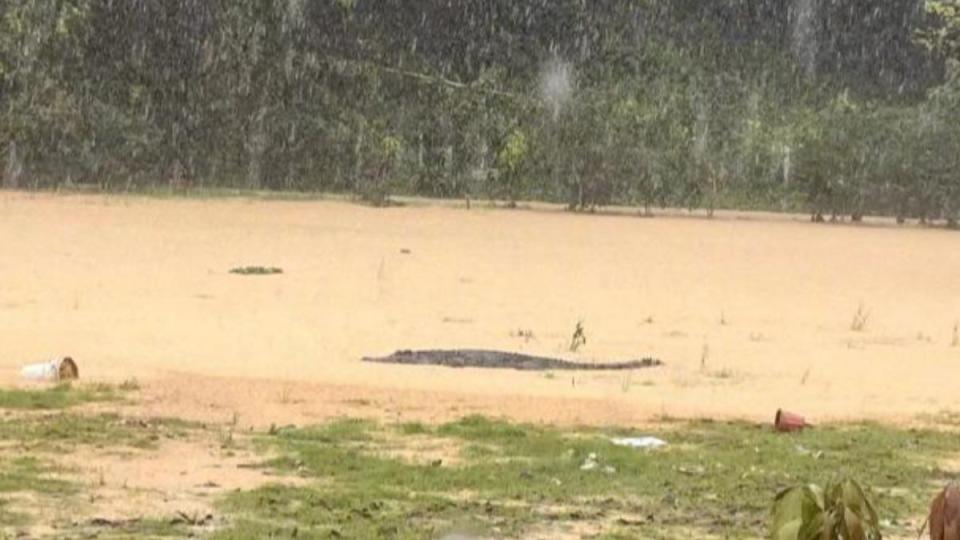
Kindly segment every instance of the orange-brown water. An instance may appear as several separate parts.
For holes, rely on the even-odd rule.
[[[605,423],[640,422],[661,415],[769,419],[781,405],[818,422],[859,417],[898,421],[960,407],[953,375],[960,369],[960,347],[952,346],[954,326],[960,315],[960,234],[939,230],[815,225],[788,219],[719,220],[575,215],[560,212],[468,210],[445,207],[375,209],[337,202],[171,199],[2,193],[0,201],[0,383],[16,384],[20,365],[67,353],[78,361],[82,380],[117,380],[138,377],[157,412],[189,413],[192,408],[236,409],[253,423],[292,407],[308,417],[355,413],[358,406],[396,409],[396,413],[437,419],[468,410],[542,421]],[[361,364],[361,356],[387,354],[398,348],[484,347],[601,361],[656,356],[667,365],[633,373],[554,374]],[[246,264],[283,267],[281,276],[239,276],[227,271]],[[575,355],[567,350],[576,321],[583,321],[588,343]],[[850,329],[859,307],[868,315],[862,332]]]

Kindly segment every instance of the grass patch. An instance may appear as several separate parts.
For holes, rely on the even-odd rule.
[[[490,537],[555,536],[572,526],[598,538],[765,537],[773,496],[784,487],[849,475],[863,482],[886,525],[885,535],[906,535],[917,527],[906,519],[923,515],[938,486],[950,476],[938,463],[956,455],[956,433],[933,430],[901,430],[873,424],[825,426],[790,435],[775,434],[767,427],[742,423],[676,422],[641,432],[621,428],[564,430],[471,416],[438,426],[414,423],[383,426],[367,420],[344,419],[318,426],[277,428],[258,436],[258,444],[278,454],[265,467],[315,480],[308,485],[271,485],[245,492],[232,492],[220,502],[220,512],[230,516],[228,528],[212,534],[221,539],[320,537],[365,538],[435,538],[452,531],[473,531]],[[125,419],[116,415],[79,415],[61,412],[0,420],[0,440],[25,457],[0,459],[0,520],[16,524],[26,519],[4,502],[4,494],[27,492],[56,496],[75,493],[78,487],[55,478],[53,466],[36,452],[65,452],[78,445],[152,447],[166,438],[183,437],[198,426],[183,421]],[[454,465],[432,460],[410,460],[382,450],[381,442],[409,444],[412,452],[423,435],[446,440],[461,451]],[[161,521],[131,521],[102,532],[132,536],[183,536],[190,533],[190,525]],[[670,442],[668,447],[650,452],[615,446],[609,437],[650,433]]]
[[[438,429],[438,434],[444,436],[458,437],[468,441],[502,441],[538,435],[542,430],[532,426],[520,426],[501,421],[489,419],[482,416],[473,415],[465,417],[459,421],[443,425]]]
[[[342,419],[327,424],[302,428],[288,427],[276,429],[274,433],[279,440],[291,443],[302,442],[327,443],[341,443],[367,441],[371,440],[371,432],[378,429],[377,424],[369,420],[353,419]]]
[[[139,519],[126,522],[111,528],[111,534],[124,538],[183,538],[194,537],[195,535],[187,524],[179,523],[169,519]],[[103,537],[110,538],[110,535],[98,535],[98,537]]]
[[[50,476],[55,471],[52,465],[33,456],[23,456],[14,458],[0,458],[0,526],[19,526],[29,524],[31,520],[30,515],[11,509],[11,501],[2,496],[17,493],[31,493],[56,498],[74,494],[79,490],[75,484]],[[0,538],[4,538],[2,528],[0,528]]]
[[[63,383],[46,389],[0,389],[0,409],[21,410],[51,410],[67,408],[85,403],[111,401],[119,400],[121,395],[117,388],[109,385],[101,384],[75,386],[69,383]]]
[[[0,460],[0,493],[27,492],[33,492],[47,494],[62,494],[72,492],[71,484],[65,481],[47,477],[53,472],[53,468],[48,464],[32,456],[26,456]]]
[[[612,445],[607,436],[636,433],[625,430],[581,430],[566,432],[551,428],[514,424],[473,416],[431,430],[437,436],[466,442],[458,466],[435,466],[392,459],[361,443],[374,439],[381,428],[369,422],[344,420],[320,427],[281,429],[263,441],[283,454],[268,465],[318,479],[318,486],[272,486],[228,496],[222,508],[238,517],[237,526],[218,533],[217,538],[293,537],[297,535],[369,538],[424,538],[465,526],[499,537],[513,536],[555,525],[588,522],[604,537],[675,537],[682,530],[723,537],[765,537],[771,500],[779,490],[794,484],[825,481],[834,476],[849,475],[871,487],[869,495],[892,530],[907,532],[903,518],[923,514],[936,484],[949,476],[937,466],[938,460],[956,451],[956,435],[928,430],[905,431],[870,424],[820,428],[783,436],[753,425],[703,422],[671,424],[653,433],[671,443],[664,449],[649,453]],[[427,428],[416,423],[397,426],[401,433],[418,434]],[[582,468],[594,453],[598,467]]]
[[[163,438],[172,439],[185,437],[192,426],[182,421],[161,419],[145,420],[124,419],[115,414],[83,415],[63,413],[7,419],[0,422],[0,441],[8,441],[15,442],[18,448],[25,450],[58,452],[69,451],[73,446],[84,445],[101,447],[124,446],[149,449],[155,447]]]
[[[398,425],[397,428],[398,432],[404,435],[410,436],[419,435],[426,435],[432,433],[432,430],[424,424],[419,422],[409,422]]]
[[[125,539],[136,538],[149,538],[153,539],[172,538],[192,538],[197,536],[196,531],[191,531],[191,525],[180,519],[133,518],[122,520],[92,520],[84,524],[76,524],[71,530],[71,538],[121,538]]]
[[[0,421],[0,445],[4,451],[0,455],[0,538],[4,538],[5,527],[28,525],[36,520],[36,516],[11,509],[11,498],[15,497],[19,506],[22,494],[29,493],[39,495],[32,505],[50,505],[64,499],[75,502],[77,497],[86,496],[82,491],[83,485],[65,480],[60,477],[64,472],[73,472],[57,464],[57,459],[79,447],[154,449],[162,440],[186,437],[195,426],[179,420],[154,420],[126,419],[114,414],[85,415],[61,412],[12,416]],[[158,521],[154,523],[147,520],[133,520],[129,522],[104,526],[88,524],[97,531],[90,537],[186,537],[190,532],[188,528]],[[74,523],[80,529],[85,529],[86,525]]]
[[[163,440],[187,437],[191,431],[203,427],[178,420],[161,420],[127,419],[114,414],[86,415],[60,411],[32,414],[10,415],[0,422],[0,539],[13,527],[29,525],[39,519],[34,511],[19,511],[62,504],[72,504],[87,496],[83,490],[86,483],[65,480],[63,475],[77,472],[74,467],[65,468],[59,461],[64,455],[82,447],[155,449]],[[134,519],[127,521],[99,523],[96,519],[87,523],[71,522],[70,528],[80,536],[94,537],[186,537],[191,535],[190,523],[176,523],[171,521]],[[42,394],[66,391],[53,389]],[[102,471],[99,485],[103,485]]]
[[[126,392],[131,392],[140,390],[140,386],[139,381],[135,378],[131,378],[125,380],[116,387],[121,391]]]
[[[0,523],[8,527],[13,527],[25,525],[30,522],[29,516],[19,512],[9,509],[10,501],[0,497]],[[5,538],[1,532],[0,534],[0,538]]]

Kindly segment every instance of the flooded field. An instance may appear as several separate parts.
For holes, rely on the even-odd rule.
[[[771,419],[778,406],[801,411],[814,421],[873,419],[901,422],[959,407],[960,400],[944,378],[960,361],[956,324],[960,316],[960,237],[948,231],[897,227],[815,225],[790,217],[727,215],[717,220],[573,214],[549,210],[515,211],[419,205],[381,210],[333,201],[274,201],[239,199],[173,199],[4,193],[0,195],[0,329],[0,382],[15,384],[22,364],[68,353],[78,361],[82,380],[116,381],[138,378],[147,398],[140,406],[156,414],[198,418],[236,416],[252,426],[293,419],[321,419],[345,415],[440,421],[475,412],[514,419],[571,424],[632,424],[670,417]],[[655,357],[665,365],[631,372],[529,372],[372,364],[360,360],[404,349],[494,349],[589,362]],[[238,275],[229,270],[247,266],[277,267],[282,274]],[[586,342],[571,353],[571,339],[579,321]]]

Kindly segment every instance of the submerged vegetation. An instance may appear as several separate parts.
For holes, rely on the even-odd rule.
[[[279,274],[283,273],[283,269],[276,267],[252,266],[245,266],[239,267],[232,268],[229,272],[233,274],[246,275],[266,275]]]
[[[36,189],[94,184],[108,190],[227,188],[348,192],[381,206],[394,194],[564,201],[574,210],[621,202],[648,209],[658,206],[764,208],[809,211],[815,220],[880,214],[956,224],[960,207],[960,17],[955,0],[872,3],[813,0],[586,2],[567,0],[389,3],[360,0],[283,1],[217,0],[35,2],[12,0],[0,3],[0,171],[3,187]]]

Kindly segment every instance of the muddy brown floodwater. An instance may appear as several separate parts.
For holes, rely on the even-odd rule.
[[[249,425],[316,420],[342,415],[438,420],[473,412],[560,423],[641,423],[661,416],[770,419],[778,407],[798,411],[814,422],[859,418],[901,421],[960,407],[953,376],[960,367],[954,327],[960,318],[960,233],[920,228],[813,225],[800,218],[728,214],[721,219],[576,215],[553,211],[468,210],[435,205],[380,209],[328,201],[291,202],[244,199],[155,199],[139,197],[1,193],[0,206],[0,383],[15,385],[20,365],[62,354],[74,357],[86,381],[140,380],[146,412],[202,418],[238,416]],[[661,368],[626,372],[527,372],[362,363],[364,356],[383,356],[399,349],[456,349],[500,350],[586,362],[651,357],[663,360]],[[282,275],[237,275],[228,271],[239,266],[280,267]],[[581,320],[587,343],[574,354],[568,351],[576,323]],[[852,329],[858,313],[865,322],[859,331]]]

